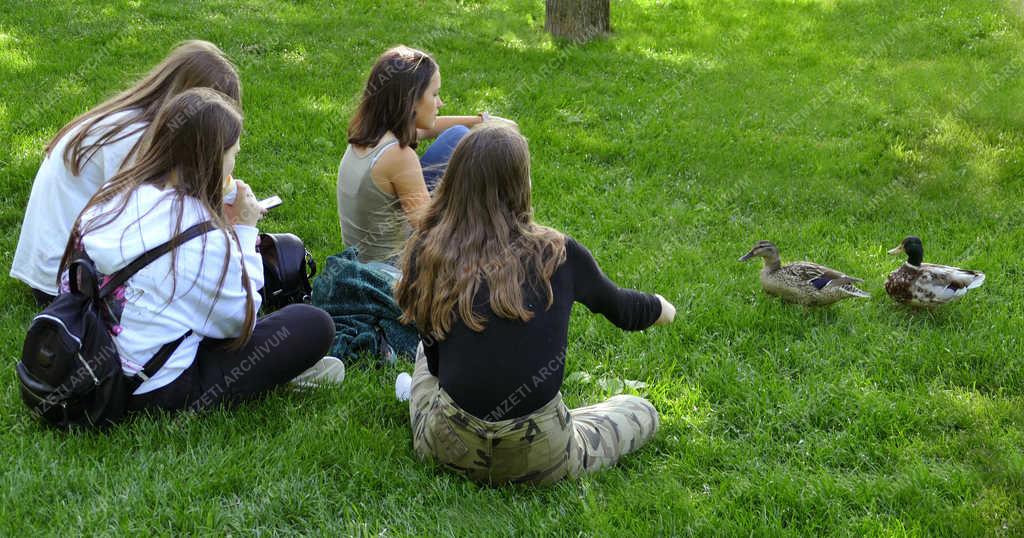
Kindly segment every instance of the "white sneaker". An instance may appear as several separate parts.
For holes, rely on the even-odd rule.
[[[301,387],[309,387],[327,384],[341,384],[345,377],[345,367],[343,361],[335,357],[329,356],[325,356],[310,368],[297,376],[291,381],[292,384]]]
[[[411,392],[412,379],[411,375],[405,372],[401,372],[397,377],[395,383],[395,394],[397,399],[402,402],[410,400]]]

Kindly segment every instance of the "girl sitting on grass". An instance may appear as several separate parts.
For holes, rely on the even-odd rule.
[[[548,483],[611,466],[623,455],[644,445],[656,432],[660,418],[650,401],[622,394],[594,406],[568,410],[559,394],[563,379],[569,318],[573,303],[578,301],[624,330],[636,330],[672,322],[676,309],[660,296],[619,288],[602,273],[588,249],[557,231],[537,224],[532,219],[529,152],[526,141],[512,125],[490,123],[474,128],[457,146],[436,194],[407,244],[402,263],[404,276],[395,289],[404,320],[416,324],[422,338],[412,379],[410,409],[414,448],[420,458],[429,458],[475,481],[493,484],[512,482]]]
[[[206,41],[188,41],[179,45],[159,64],[130,88],[79,116],[62,128],[46,147],[46,154],[33,184],[10,274],[30,286],[39,306],[49,303],[57,292],[56,283],[60,258],[74,222],[92,195],[111,179],[134,152],[145,128],[152,122],[160,108],[182,91],[195,87],[212,87],[239,102],[241,94],[239,77],[234,67],[218,47]]]
[[[256,321],[261,298],[256,292],[263,284],[262,260],[256,248],[258,233],[256,225],[264,213],[249,187],[238,180],[236,200],[232,206],[222,202],[239,148],[243,120],[234,99],[207,88],[194,88],[177,94],[159,112],[140,143],[134,161],[119,172],[93,196],[74,225],[60,266],[63,275],[74,256],[88,255],[101,275],[112,275],[150,249],[173,238],[194,225],[209,221],[216,227],[205,235],[183,242],[132,276],[109,303],[112,313],[120,313],[116,343],[124,371],[133,376],[164,347],[185,335],[161,368],[138,387],[129,402],[129,409],[198,409],[252,398],[294,378],[320,361],[333,342],[334,324],[326,313],[310,305],[294,304]]]
[[[343,241],[346,247],[358,246],[360,262],[371,263],[395,277],[400,249],[409,235],[409,222],[415,219],[416,211],[428,203],[455,146],[471,126],[490,118],[486,112],[476,116],[437,116],[443,103],[439,96],[441,77],[438,65],[427,53],[404,46],[389,49],[379,57],[372,69],[359,106],[349,125],[347,147],[340,164],[337,187],[337,200]],[[421,158],[415,150],[420,140],[437,138]]]

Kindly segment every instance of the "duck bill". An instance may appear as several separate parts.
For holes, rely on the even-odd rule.
[[[905,252],[905,250],[902,244],[886,252],[890,255],[897,255]]]
[[[738,259],[739,262],[743,262],[747,261],[753,257],[753,251],[749,252]]]

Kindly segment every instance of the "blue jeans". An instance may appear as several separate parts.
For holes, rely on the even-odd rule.
[[[457,144],[470,130],[464,125],[455,125],[442,132],[420,158],[420,163],[423,170],[423,174],[428,191],[433,192],[442,176]]]
[[[393,283],[401,279],[402,275],[401,271],[397,266],[400,262],[400,258],[396,257],[385,261],[373,261],[366,264],[369,268],[383,273],[392,279]]]

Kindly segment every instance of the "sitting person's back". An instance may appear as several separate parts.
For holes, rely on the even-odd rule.
[[[224,231],[218,230],[181,244],[172,254],[164,255],[140,270],[127,281],[115,301],[123,306],[116,341],[125,372],[133,375],[165,344],[190,331],[190,335],[181,342],[161,369],[139,387],[138,393],[145,393],[168,385],[190,367],[203,337],[228,339],[250,330],[245,324],[248,300],[252,309],[259,309],[260,295],[247,293],[242,281],[244,263],[252,289],[259,289],[263,282],[262,262],[255,248],[258,230],[249,226],[235,226],[239,246]],[[84,230],[91,230],[81,237],[81,245],[101,274],[112,275],[151,249],[171,239],[182,231],[212,218],[199,200],[150,184],[143,185],[85,211],[80,222]],[[178,204],[183,204],[180,226],[176,226]],[[107,225],[97,226],[116,214],[119,207],[124,209]],[[230,260],[222,277],[225,259]]]
[[[392,136],[383,138],[376,146],[363,148],[349,144],[339,167],[337,190],[337,200],[342,236],[346,247],[358,247],[360,262],[384,262],[396,260],[410,232],[408,221],[400,200],[394,192],[386,192],[377,184],[372,175],[374,167],[385,151],[398,144],[398,140]]]
[[[541,408],[557,395],[563,381],[570,313],[574,302],[581,302],[593,312],[602,314],[618,327],[625,330],[643,330],[659,319],[662,305],[656,296],[617,287],[601,271],[588,250],[569,237],[564,242],[566,258],[550,277],[553,300],[548,308],[546,294],[530,285],[537,277],[532,275],[522,287],[523,302],[534,315],[530,320],[507,319],[494,314],[489,301],[490,289],[486,280],[482,280],[473,302],[473,311],[486,320],[482,331],[473,331],[458,316],[443,340],[430,342],[424,349],[431,373],[439,378],[441,387],[466,411],[483,420],[494,421],[521,417]]]
[[[57,280],[60,258],[76,219],[92,196],[132,159],[138,142],[162,106],[180,92],[193,87],[209,87],[227,94],[236,101],[240,101],[241,89],[238,74],[222,51],[211,43],[203,41],[186,41],[174,49],[166,59],[130,88],[83,114],[63,127],[46,147],[46,155],[34,180],[10,274],[29,285],[40,305],[49,303],[57,292]]]
[[[257,250],[258,223],[264,212],[248,186],[239,181],[235,202],[224,203],[242,131],[242,115],[237,103],[230,97],[207,88],[193,88],[177,94],[159,112],[141,140],[136,162],[120,171],[90,199],[71,231],[59,272],[67,277],[72,259],[88,255],[101,275],[110,276],[169,240],[172,247],[135,272],[105,300],[124,373],[141,380],[128,399],[128,410],[196,410],[257,397],[319,364],[334,337],[334,326],[328,314],[309,305],[293,304],[257,321],[263,277],[262,259]],[[189,240],[186,231],[197,225],[211,229]],[[148,366],[146,375],[135,374]]]
[[[658,296],[618,288],[603,275],[587,249],[556,231],[533,223],[530,202],[529,156],[525,139],[510,125],[486,125],[473,129],[456,149],[436,196],[406,246],[402,278],[395,290],[405,320],[415,323],[425,343],[417,357],[410,402],[414,447],[421,457],[430,458],[474,480],[491,483],[518,482],[546,483],[613,465],[621,455],[641,447],[658,428],[658,413],[647,400],[623,395],[586,409],[568,410],[561,400],[568,322],[573,302],[579,301],[626,330],[640,330],[657,322],[668,323],[674,315],[673,307]]]
[[[398,258],[420,210],[427,204],[453,150],[470,126],[481,122],[488,115],[470,116],[437,116],[443,103],[439,96],[441,81],[440,69],[435,60],[425,52],[400,45],[386,51],[375,62],[364,89],[362,99],[349,124],[347,147],[339,167],[337,186],[337,201],[343,241],[346,247],[357,247],[360,261],[398,277]],[[435,139],[420,157],[416,151],[419,142],[425,139]]]

